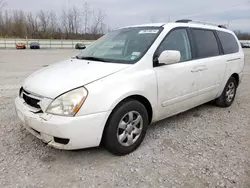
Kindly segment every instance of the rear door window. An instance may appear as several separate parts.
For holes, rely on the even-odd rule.
[[[218,36],[221,42],[224,53],[225,54],[230,54],[239,52],[239,47],[238,43],[236,39],[232,34],[225,32],[221,31],[217,31]]]
[[[196,54],[197,57],[195,58],[204,58],[216,56],[220,55],[218,43],[213,31],[212,30],[196,29],[192,29],[193,36],[195,41],[197,51]]]

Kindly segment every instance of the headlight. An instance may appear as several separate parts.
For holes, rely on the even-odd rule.
[[[81,107],[85,100],[88,94],[88,91],[84,88],[79,88],[74,90],[73,90],[66,93],[60,96],[53,101],[48,107],[46,111],[46,113],[58,115],[69,116],[74,116],[78,111]]]

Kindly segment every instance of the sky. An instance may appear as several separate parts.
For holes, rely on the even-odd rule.
[[[229,28],[233,30],[238,30],[250,32],[250,0],[184,0],[130,0],[78,0],[6,0],[7,2],[6,9],[20,9],[24,11],[30,12],[30,11],[34,12],[41,9],[48,10],[52,10],[59,13],[63,9],[74,6],[83,7],[84,3],[87,2],[89,6],[97,10],[100,9],[106,13],[105,22],[110,28],[115,28],[130,25],[157,22],[162,22],[175,21],[179,19],[190,19],[198,21],[202,21],[212,23],[229,25]]]

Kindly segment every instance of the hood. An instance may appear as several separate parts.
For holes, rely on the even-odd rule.
[[[24,81],[23,85],[23,89],[38,95],[53,99],[65,92],[66,92],[75,88],[80,87],[97,80],[105,77],[126,68],[131,65],[126,64],[110,63],[82,60],[74,59],[71,59],[58,63],[53,64],[32,74]]]

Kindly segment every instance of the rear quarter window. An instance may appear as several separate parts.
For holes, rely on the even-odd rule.
[[[221,31],[216,31],[221,42],[224,53],[225,54],[230,54],[239,52],[239,46],[237,41],[235,37],[230,33],[225,32]]]

